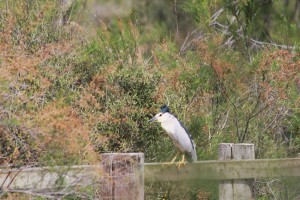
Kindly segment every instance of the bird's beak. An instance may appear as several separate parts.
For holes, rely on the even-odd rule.
[[[156,116],[154,117],[147,122],[152,122],[156,120],[157,120]]]

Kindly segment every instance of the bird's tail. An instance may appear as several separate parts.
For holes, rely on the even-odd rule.
[[[192,141],[193,143],[193,148],[194,146],[192,153],[191,151],[192,162],[196,162],[197,160],[197,156],[195,143]]]
[[[197,157],[196,148],[193,140],[191,140],[193,145],[193,147],[192,151],[187,153],[187,151],[185,154],[188,162],[196,162],[197,161]]]

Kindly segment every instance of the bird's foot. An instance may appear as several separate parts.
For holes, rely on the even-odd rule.
[[[178,153],[177,153],[173,159],[169,162],[167,162],[162,164],[163,167],[172,165],[172,163],[173,165],[176,159],[177,159]]]
[[[177,158],[178,154],[176,154],[174,158],[171,160],[170,164],[173,164]]]
[[[179,168],[183,165],[184,167],[186,164],[185,157],[183,154],[181,161],[177,162],[176,166],[179,171],[181,169]]]

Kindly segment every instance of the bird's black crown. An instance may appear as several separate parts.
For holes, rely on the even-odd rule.
[[[163,105],[162,107],[161,105],[160,112],[164,113],[169,112],[170,112],[170,111],[167,105]]]

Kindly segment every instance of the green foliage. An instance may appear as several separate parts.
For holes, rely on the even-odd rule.
[[[154,158],[161,159],[162,157],[156,154],[154,149],[158,147],[163,147],[164,140],[157,140],[163,136],[162,132],[158,135],[158,130],[156,125],[151,125],[147,123],[153,113],[150,109],[159,107],[154,98],[161,76],[157,70],[153,70],[151,66],[140,63],[137,45],[139,35],[136,28],[131,19],[122,20],[116,21],[108,28],[98,33],[97,37],[83,49],[83,55],[78,59],[79,63],[75,69],[75,73],[79,75],[82,79],[79,81],[84,85],[88,84],[93,87],[89,87],[88,92],[99,106],[95,108],[93,104],[89,105],[79,103],[80,108],[83,112],[82,114],[88,119],[89,112],[92,110],[101,118],[105,120],[95,122],[96,131],[91,134],[92,141],[98,152],[109,151],[120,151],[124,152],[133,151],[137,151],[148,152],[149,160]],[[99,135],[109,139],[106,144],[98,140]],[[78,102],[84,102],[89,101],[84,95]],[[169,140],[169,147],[171,147]]]
[[[53,0],[49,1],[28,0],[22,1],[18,0],[14,0],[10,2],[6,1],[6,8],[9,8],[14,14],[13,20],[15,24],[12,30],[12,41],[15,45],[19,45],[25,48],[28,52],[32,54],[38,50],[44,45],[48,44],[52,42],[57,42],[64,38],[68,38],[71,36],[66,28],[57,24],[57,22],[60,17],[64,17],[64,19],[72,19],[72,13],[77,12],[80,8],[79,1],[74,1],[68,10],[62,10],[62,8],[57,9],[59,5],[59,2]]]
[[[126,17],[112,18],[108,24],[98,24],[94,35],[88,34],[80,28],[76,29],[68,23],[63,26],[56,26],[55,21],[61,13],[57,6],[57,1],[15,1],[8,1],[8,8],[3,1],[0,5],[5,14],[0,16],[1,44],[1,69],[0,78],[0,102],[1,164],[23,165],[27,164],[46,165],[67,165],[97,162],[98,154],[104,152],[144,152],[146,162],[164,162],[169,160],[175,151],[173,144],[158,124],[146,122],[154,116],[162,104],[169,104],[171,110],[188,128],[196,143],[199,160],[217,159],[218,144],[226,142],[234,143],[243,142],[254,143],[256,148],[256,158],[278,158],[298,156],[300,144],[299,87],[299,68],[300,58],[299,51],[267,47],[253,48],[253,39],[259,39],[265,42],[270,38],[274,41],[289,45],[297,44],[299,39],[297,21],[292,15],[290,6],[284,7],[281,2],[249,0],[243,1],[197,1],[193,0],[170,2],[153,1],[146,4],[148,14],[142,13],[142,4]],[[150,199],[171,198],[177,196],[187,199],[192,199],[212,192],[211,199],[217,199],[215,190],[197,183],[188,195],[174,190],[174,185],[159,183],[155,186],[149,186],[152,193]],[[69,21],[78,19],[76,14],[85,2],[76,1],[63,15]],[[185,35],[195,28],[194,24],[204,33],[199,37],[195,38]],[[85,198],[94,198],[94,188],[84,188]],[[228,28],[220,33],[216,26],[211,24],[213,19]],[[263,190],[268,190],[266,184],[262,184],[259,199],[270,198]],[[273,21],[269,24],[261,21],[263,16]],[[66,199],[79,198],[74,194],[69,194]],[[284,192],[279,182],[274,188]],[[187,44],[185,52],[180,51],[183,44]],[[222,8],[219,16],[212,16]],[[186,189],[187,185],[180,183],[181,188]],[[193,17],[194,23],[186,23]]]
[[[256,0],[234,1],[227,0],[211,1],[197,1],[192,0],[184,2],[182,6],[194,19],[197,25],[208,32],[215,30],[219,32],[223,35],[225,43],[229,44],[230,46],[243,53],[246,58],[251,59],[252,49],[257,45],[252,39],[270,43],[290,45],[292,46],[298,43],[300,39],[298,34],[299,30],[299,20],[296,16],[298,15],[297,1],[284,2],[279,0],[277,1],[262,1]]]
[[[200,26],[207,27],[209,24],[210,19],[211,15],[210,10],[215,4],[215,2],[204,0],[206,1],[200,0],[189,0],[187,1],[182,1],[182,8],[190,14],[197,24],[198,23]]]
[[[137,43],[138,32],[134,26],[133,21],[135,17],[133,13],[133,16],[123,21],[116,20],[112,23],[110,27],[106,27],[98,31],[98,37],[94,38],[84,49],[77,65],[75,68],[75,73],[78,73],[80,78],[81,78],[80,82],[86,83],[91,81],[92,77],[99,73],[103,69],[110,65],[115,65],[118,67],[122,67],[123,65],[132,64],[135,62],[137,50],[136,41]]]

